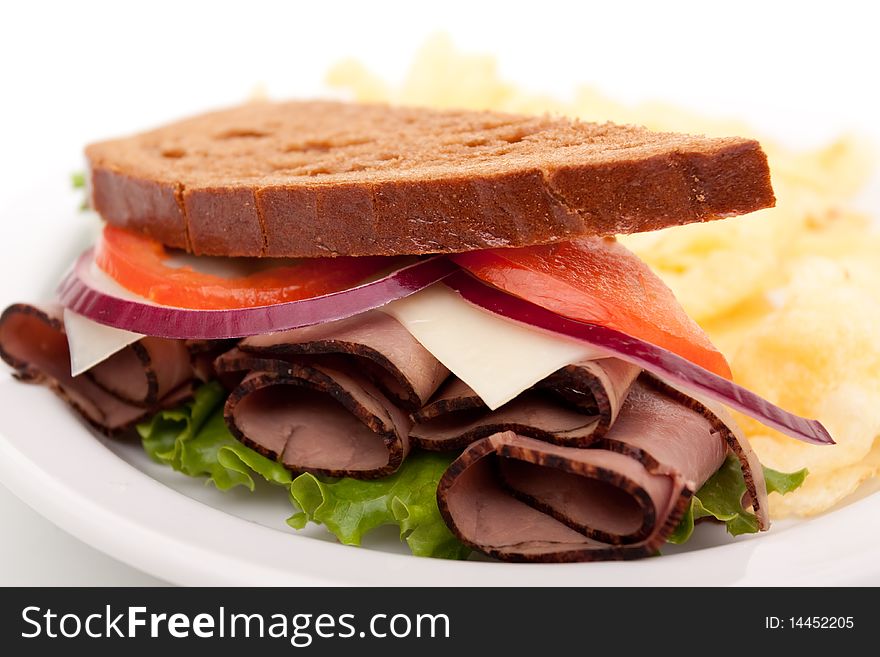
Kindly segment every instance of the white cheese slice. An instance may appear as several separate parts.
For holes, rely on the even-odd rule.
[[[69,346],[72,376],[76,376],[108,358],[125,347],[144,337],[140,334],[103,325],[65,308],[63,318]]]
[[[600,349],[573,339],[544,332],[500,317],[470,304],[441,282],[423,291],[385,306],[383,310],[395,318],[430,352],[451,371],[471,387],[491,409],[497,408],[563,366],[580,361],[607,357]]]

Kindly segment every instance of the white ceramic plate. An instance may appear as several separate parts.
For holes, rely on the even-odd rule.
[[[379,531],[366,550],[339,545],[319,526],[296,533],[283,522],[292,511],[282,491],[261,485],[253,495],[241,489],[223,493],[150,461],[137,443],[111,442],[95,437],[48,390],[19,384],[4,375],[0,381],[0,480],[20,498],[73,535],[120,560],[170,582],[192,585],[648,585],[777,585],[880,584],[880,522],[880,498],[875,484],[832,512],[808,521],[776,523],[770,533],[731,540],[718,527],[701,527],[685,549],[668,550],[665,556],[641,561],[558,565],[507,564],[484,561],[455,562],[411,557],[390,531]],[[66,189],[64,175],[48,178],[40,192],[28,190],[1,215],[29,228],[22,241],[0,264],[0,303],[45,298],[66,263],[89,241],[95,219],[70,211],[77,199]]]

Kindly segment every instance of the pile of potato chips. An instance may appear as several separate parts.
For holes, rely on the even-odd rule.
[[[864,187],[872,172],[871,150],[855,137],[844,137],[817,152],[794,152],[761,138],[770,162],[778,206],[742,217],[620,238],[668,283],[688,312],[701,323],[731,363],[737,381],[792,412],[822,420],[838,442],[834,447],[810,446],[781,435],[745,417],[739,418],[765,465],[787,471],[808,467],[811,473],[803,487],[791,495],[770,497],[774,516],[817,514],[835,505],[880,472],[880,306],[880,237],[870,218],[851,209],[853,197]],[[589,88],[579,88],[571,102],[523,92],[498,77],[494,58],[458,53],[445,36],[433,38],[418,55],[402,88],[392,88],[354,61],[342,62],[330,71],[327,82],[363,101],[567,115],[587,120],[639,124],[654,129],[718,135],[754,135],[748,127],[735,122],[710,120],[664,104],[650,103],[632,107],[613,102]]]

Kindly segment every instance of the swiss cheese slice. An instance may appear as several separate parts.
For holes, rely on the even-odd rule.
[[[63,319],[69,347],[72,376],[77,376],[129,345],[144,337],[140,334],[103,325],[93,321],[68,309],[64,309]]]
[[[420,292],[387,305],[382,309],[395,318],[430,352],[454,374],[470,386],[492,410],[497,408],[565,365],[606,357],[605,353],[595,347],[567,337],[555,335],[505,319],[468,303],[454,291],[439,283]]]

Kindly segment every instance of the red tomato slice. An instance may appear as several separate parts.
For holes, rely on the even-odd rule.
[[[566,317],[615,329],[669,350],[721,376],[731,378],[730,367],[724,357],[711,343],[707,335],[684,311],[669,288],[634,254],[612,239],[586,238],[573,241],[525,248],[485,250],[454,255],[455,262],[478,278],[509,293],[527,300]]]
[[[151,238],[107,224],[95,250],[95,262],[100,268],[128,290],[160,304],[191,309],[231,309],[269,305],[319,296],[348,289],[391,267],[398,259],[382,257],[347,257],[302,259],[289,264],[272,266],[273,260],[202,257],[190,257],[230,271],[240,271],[243,263],[249,268],[264,267],[253,273],[225,276],[195,270],[191,265],[177,265],[161,243]]]

